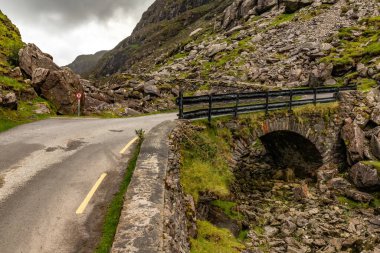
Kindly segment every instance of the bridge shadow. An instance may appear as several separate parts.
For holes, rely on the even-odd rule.
[[[280,168],[292,168],[294,171],[296,176],[301,178],[310,177],[314,177],[316,169],[323,165],[323,159],[322,155],[314,143],[307,138],[295,132],[284,130],[279,130],[268,133],[260,137],[261,140],[267,152],[272,158],[276,165]]]

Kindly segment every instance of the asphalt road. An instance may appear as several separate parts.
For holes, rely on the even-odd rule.
[[[119,153],[135,136],[135,129],[143,129],[147,131],[156,125],[166,120],[176,119],[176,114],[162,114],[152,116],[124,119],[51,119],[24,125],[0,134],[0,253],[41,253],[92,252],[97,242],[106,205],[116,191],[129,157],[129,149],[123,154]],[[104,173],[108,174],[82,214],[75,214],[78,208],[99,178]]]

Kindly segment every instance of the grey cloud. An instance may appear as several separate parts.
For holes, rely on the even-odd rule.
[[[2,3],[3,8],[10,10],[21,19],[27,22],[45,24],[51,28],[55,27],[61,30],[86,23],[93,20],[96,21],[105,22],[111,19],[114,15],[116,11],[121,11],[126,17],[138,20],[141,14],[153,0],[7,0]]]

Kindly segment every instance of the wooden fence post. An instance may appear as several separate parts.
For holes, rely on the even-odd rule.
[[[183,114],[184,110],[183,105],[183,92],[182,88],[180,88],[179,95],[179,119],[183,119]]]
[[[211,124],[212,114],[212,96],[213,95],[209,94],[209,101],[208,116],[208,123]]]
[[[340,91],[340,89],[341,88],[337,87],[337,90],[335,94],[334,93],[335,100],[338,100],[338,96]]]
[[[269,114],[269,91],[266,91],[266,103],[265,116],[268,116]]]
[[[240,93],[236,94],[236,99],[235,110],[234,114],[235,120],[237,118],[238,114],[238,110],[239,102],[240,94],[238,94]]]
[[[289,105],[289,110],[287,111],[292,112],[292,108],[293,96],[293,92],[294,91],[290,90],[290,94]]]

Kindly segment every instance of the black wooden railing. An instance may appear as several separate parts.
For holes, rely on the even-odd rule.
[[[297,106],[309,104],[325,103],[332,102],[337,100],[337,95],[340,91],[357,90],[357,86],[349,86],[345,87],[330,87],[306,89],[282,90],[278,91],[256,92],[244,93],[220,94],[197,96],[192,96],[184,97],[182,90],[176,101],[179,108],[179,119],[187,119],[208,118],[210,123],[212,116],[231,115],[237,116],[238,114],[259,111],[265,111],[267,114],[269,110],[288,108],[290,112],[293,106]],[[207,108],[191,110],[184,112],[184,106],[192,106],[203,105],[208,105]],[[217,103],[233,103],[233,106],[221,107],[214,108],[213,106]],[[321,94],[331,94],[331,96],[321,98],[317,97]],[[284,100],[282,101],[270,102],[274,98]],[[265,103],[257,103],[258,100],[265,100]],[[300,96],[300,99],[294,99],[296,96]],[[249,103],[241,104],[245,101],[249,101]]]

